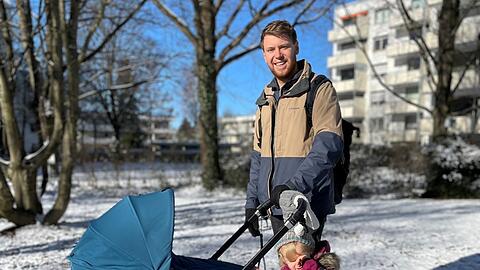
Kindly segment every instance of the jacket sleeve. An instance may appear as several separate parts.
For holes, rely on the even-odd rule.
[[[260,167],[260,160],[261,156],[260,152],[261,146],[261,133],[260,128],[261,130],[260,119],[260,109],[257,110],[255,117],[254,128],[253,145],[253,149],[251,157],[249,180],[247,187],[247,196],[246,201],[245,208],[256,208],[259,204],[257,186],[258,188],[258,182]]]
[[[343,145],[342,122],[341,113],[336,92],[331,83],[328,82],[321,85],[316,94],[312,112],[312,124],[314,132],[314,138],[312,148],[294,175],[286,184],[291,188],[297,190],[305,194],[309,192],[314,188],[320,190],[330,185],[332,180],[334,166],[341,157],[343,152]]]

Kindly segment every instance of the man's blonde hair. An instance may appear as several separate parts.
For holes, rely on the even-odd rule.
[[[267,35],[272,35],[277,37],[286,38],[290,39],[295,45],[297,42],[297,37],[296,32],[294,28],[288,21],[284,20],[277,20],[270,22],[263,30],[261,36],[260,45],[263,51],[263,45],[264,37]]]

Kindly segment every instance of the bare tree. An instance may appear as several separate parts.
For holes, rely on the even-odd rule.
[[[133,145],[139,146],[143,141],[142,137],[143,133],[139,118],[139,114],[148,115],[154,108],[150,107],[151,98],[157,99],[157,104],[155,111],[160,111],[158,102],[163,102],[162,107],[168,101],[161,89],[163,82],[169,79],[169,64],[173,57],[169,55],[159,52],[157,45],[154,41],[143,35],[143,29],[138,24],[120,32],[101,53],[90,62],[85,73],[87,77],[82,82],[89,90],[81,95],[84,105],[86,118],[83,120],[88,122],[91,114],[94,113],[103,117],[106,123],[112,127],[115,140],[112,146],[114,157],[120,158],[122,150],[127,150]],[[152,97],[149,92],[156,92]]]
[[[36,171],[60,145],[61,147],[61,168],[56,199],[52,208],[43,219],[43,224],[56,224],[66,210],[70,197],[72,176],[76,153],[76,123],[78,116],[78,105],[80,66],[101,51],[115,34],[136,14],[146,1],[138,1],[123,17],[105,18],[105,10],[113,1],[98,1],[97,10],[86,17],[85,13],[86,1],[68,1],[50,0],[35,2],[39,12],[35,14],[31,9],[30,1],[17,0],[16,10],[8,6],[5,1],[0,1],[0,27],[2,32],[1,49],[5,57],[1,57],[0,84],[0,108],[7,149],[7,158],[0,158],[0,166],[5,177],[0,177],[0,216],[18,225],[35,223],[36,215],[44,212],[37,195]],[[16,88],[15,80],[19,80],[17,71],[25,67],[28,71],[28,79],[30,88],[38,99],[38,111],[44,145],[34,153],[28,153],[24,148],[23,137],[19,134],[14,107],[19,105],[12,100],[15,92],[25,90]],[[105,20],[114,23],[116,28],[104,35],[96,34]],[[86,36],[81,44],[78,35],[79,23],[80,19],[87,27]],[[21,52],[15,52],[17,41],[21,44]],[[14,193],[10,191],[8,181],[12,182]],[[18,20],[19,28],[12,23]],[[20,41],[15,39],[14,36],[21,36]],[[97,42],[91,42],[94,36]],[[48,72],[42,74],[43,69]]]
[[[395,3],[385,0],[383,4],[402,17],[406,30],[419,48],[419,54],[426,72],[426,80],[432,93],[432,107],[428,106],[409,99],[396,92],[377,71],[369,54],[364,42],[350,33],[341,21],[332,18],[333,22],[348,34],[350,38],[363,53],[376,79],[387,91],[401,100],[422,110],[430,115],[433,120],[433,131],[432,135],[434,142],[449,134],[445,123],[448,118],[455,114],[452,109],[454,101],[454,95],[459,88],[467,71],[480,59],[480,40],[477,40],[477,46],[476,50],[466,54],[455,45],[458,30],[464,20],[478,3],[472,0],[463,1],[457,0],[444,0],[438,13],[438,27],[433,27],[432,23],[425,25],[421,22],[414,20],[410,10],[405,4],[403,0],[397,0]],[[437,42],[433,45],[426,41],[426,36],[420,31],[429,31],[438,37]],[[464,65],[459,68],[455,66],[455,57],[462,57]],[[474,105],[461,113],[473,112],[475,116],[478,108],[474,101]],[[457,80],[453,80],[453,73],[459,71],[460,76]],[[360,32],[360,26],[356,23],[356,31]],[[344,4],[345,10],[349,11]],[[473,122],[477,121],[474,116]]]
[[[300,0],[276,1],[267,0],[263,1],[248,1],[240,0],[227,5],[225,0],[191,0],[191,6],[187,7],[183,2],[176,5],[160,0],[152,0],[162,14],[168,18],[186,37],[193,47],[195,52],[195,74],[198,79],[198,98],[200,105],[198,121],[200,134],[201,156],[201,162],[203,167],[202,180],[205,187],[209,189],[222,185],[223,181],[220,171],[218,145],[217,108],[217,78],[221,70],[227,65],[259,48],[258,39],[248,42],[253,32],[257,32],[259,25],[266,19],[279,14],[288,12],[293,19],[293,25],[312,23],[324,13],[316,10],[314,14],[310,13],[318,2],[314,0],[304,1]],[[217,24],[224,21],[223,25]]]

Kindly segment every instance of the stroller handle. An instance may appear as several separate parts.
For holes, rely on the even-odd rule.
[[[255,255],[241,270],[250,270],[255,268],[255,266],[276,243],[294,226],[302,219],[304,214],[307,209],[308,203],[304,198],[299,198],[297,206],[295,212],[284,222],[284,226],[266,243],[264,247],[259,250]],[[217,260],[240,236],[248,228],[248,224],[253,221],[256,216],[261,216],[264,212],[266,216],[266,210],[273,206],[273,204],[269,199],[258,207],[254,215],[248,218],[244,223],[220,248],[210,259]]]
[[[308,202],[304,198],[300,198],[295,212],[286,220],[283,227],[267,242],[263,248],[258,251],[255,255],[241,270],[250,270],[255,268],[255,266],[265,255],[286,233],[302,219],[304,214],[307,209]]]
[[[274,204],[271,200],[272,199],[269,199],[263,203],[256,208],[256,210],[255,214],[260,217],[261,216],[267,216],[267,210],[275,205]],[[249,220],[250,222],[250,219]]]
[[[267,210],[274,205],[273,202],[272,203],[270,199],[260,205],[256,208],[256,212],[246,220],[242,226],[219,248],[210,258],[210,259],[217,260],[247,229],[249,224],[253,222],[253,221],[256,217],[267,216]]]

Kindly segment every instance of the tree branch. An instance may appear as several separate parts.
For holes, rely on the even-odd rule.
[[[216,35],[216,40],[218,40],[229,32],[231,26],[236,17],[243,6],[245,0],[240,0],[237,5],[235,9],[231,15],[221,31]],[[222,0],[221,2],[223,2]]]
[[[87,55],[81,58],[80,57],[79,63],[83,63],[89,60],[102,50],[111,39],[129,20],[133,18],[133,17],[141,8],[146,2],[148,0],[142,0],[131,12],[120,24],[116,25],[115,29],[107,35],[99,46]]]
[[[226,66],[232,62],[250,53],[251,52],[260,48],[260,45],[257,43],[255,43],[250,46],[246,48],[246,49],[231,56],[221,62],[217,62],[217,68],[216,66],[217,72],[218,72]]]
[[[436,67],[437,61],[429,47],[427,45],[423,36],[423,30],[421,36],[414,35],[415,27],[418,26],[418,22],[414,21],[409,14],[404,4],[403,0],[397,0],[397,2],[400,7],[400,12],[403,20],[408,32],[412,36],[413,34],[413,39],[419,48],[420,54],[426,66],[427,74],[431,79],[436,86],[437,83],[434,78],[434,74],[430,67],[430,61],[432,61]]]
[[[293,26],[303,25],[312,23],[318,20],[326,14],[334,5],[338,0],[331,0],[328,5],[324,6],[317,14],[317,15],[310,19],[299,20],[301,19],[300,15],[299,17],[298,15],[293,24]],[[306,11],[311,7],[306,6],[304,9],[306,13]],[[312,2],[315,2],[317,0],[312,0]]]
[[[154,81],[150,79],[146,79],[140,81],[129,83],[117,85],[101,89],[90,90],[80,95],[78,99],[80,100],[85,99],[89,97],[94,95],[98,95],[106,91],[111,91],[124,90],[136,87],[144,84],[150,82]]]
[[[153,2],[161,12],[171,20],[186,36],[194,46],[198,46],[198,39],[194,34],[188,27],[188,25],[166,6],[158,0],[153,0]]]
[[[83,45],[81,51],[79,58],[83,59],[87,52],[89,44],[94,34],[100,25],[102,21],[104,18],[105,10],[109,3],[112,3],[109,1],[102,0],[100,4],[100,9],[99,7],[98,12],[94,22],[90,27],[88,31]]]
[[[310,0],[304,7],[296,16],[292,23],[292,26],[296,26],[301,17],[303,17],[305,14],[312,6],[316,1],[317,0]]]
[[[0,1],[0,23],[2,34],[3,40],[5,45],[6,55],[6,62],[5,64],[2,58],[0,63],[4,66],[6,73],[7,79],[9,83],[13,81],[12,74],[14,59],[13,40],[12,42],[11,31],[9,25],[10,24],[5,5],[4,1]]]
[[[460,76],[458,81],[455,86],[452,90],[451,95],[453,96],[455,92],[456,92],[460,85],[464,77],[470,66],[474,63],[477,58],[477,55],[474,53],[467,62],[464,69],[463,70]]]
[[[473,9],[477,3],[479,1],[471,0],[470,0],[469,5],[465,8],[462,9],[466,11],[458,17],[458,20],[454,28],[452,29],[451,38],[455,38],[456,33],[463,21],[469,14]],[[460,10],[462,10],[461,8]]]
[[[10,164],[10,161],[4,159],[0,157],[0,166],[1,164],[2,168],[7,169]]]
[[[215,5],[215,15],[219,14],[218,13],[225,1],[223,0],[217,0],[217,3]]]
[[[301,0],[295,0],[289,1],[270,10],[267,10],[274,0],[270,0],[265,2],[265,3],[246,26],[245,26],[240,34],[230,43],[221,51],[219,58],[220,66],[222,66],[221,62],[222,63],[226,57],[228,53],[229,53],[240,44],[243,39],[244,39],[254,26],[264,19],[273,15],[276,13],[291,7],[298,4],[302,2]]]
[[[25,156],[23,160],[23,165],[27,165],[35,158],[36,158],[44,152],[47,147],[49,147],[50,143],[51,142],[47,139],[39,149],[33,153],[31,153]]]

